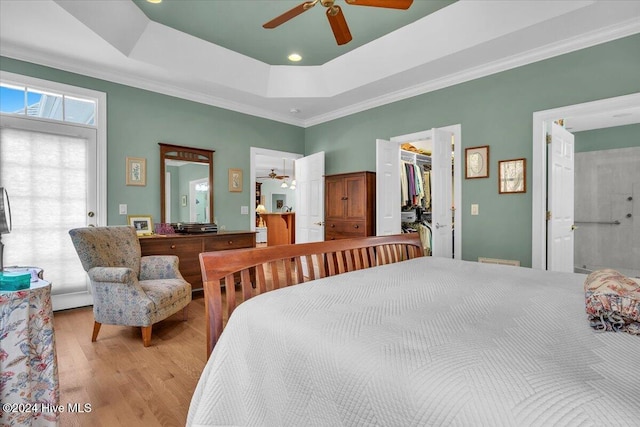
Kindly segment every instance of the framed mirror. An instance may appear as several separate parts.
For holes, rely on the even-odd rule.
[[[160,149],[161,175],[160,179],[161,187],[161,223],[212,223],[214,218],[213,185],[213,158],[214,150],[195,148],[159,143]]]

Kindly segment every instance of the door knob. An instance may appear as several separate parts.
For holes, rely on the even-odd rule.
[[[91,218],[95,216],[95,213],[93,211],[89,211],[87,215],[89,216],[87,217],[91,217]]]
[[[312,224],[320,226],[324,225],[324,222],[320,221],[321,222],[315,222]]]
[[[573,224],[571,227],[571,231],[573,231],[577,229],[578,227]]]
[[[438,223],[435,224],[436,229],[440,229],[441,228],[446,227],[446,225],[441,225]]]

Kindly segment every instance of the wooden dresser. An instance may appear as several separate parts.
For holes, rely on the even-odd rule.
[[[331,240],[375,235],[375,173],[366,171],[325,176],[325,240]]]
[[[185,280],[192,284],[192,290],[201,290],[203,286],[199,260],[199,253],[204,252],[253,247],[256,247],[256,233],[251,231],[224,231],[226,232],[195,234],[183,234],[144,236],[139,237],[143,256],[154,255],[177,255],[179,259],[179,269]]]

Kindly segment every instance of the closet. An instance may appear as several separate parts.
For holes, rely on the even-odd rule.
[[[426,255],[431,255],[432,242],[431,215],[432,200],[431,191],[431,170],[432,162],[430,144],[425,148],[417,148],[412,144],[401,145],[400,156],[401,204],[402,232],[410,233],[415,232],[419,233]]]
[[[371,236],[375,235],[375,173],[367,171],[333,175],[326,175],[325,180],[325,240],[331,240],[347,238]]]

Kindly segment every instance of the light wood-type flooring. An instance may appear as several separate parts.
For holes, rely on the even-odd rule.
[[[182,321],[182,311],[153,326],[151,347],[143,347],[140,328],[108,325],[103,325],[96,343],[91,342],[93,316],[91,307],[55,312],[54,321],[60,388],[60,404],[66,408],[68,404],[90,405],[90,412],[78,413],[62,412],[60,419],[60,427],[75,426],[133,427],[138,426],[184,426],[191,398],[206,361],[204,298],[195,296],[190,304],[188,321]]]

